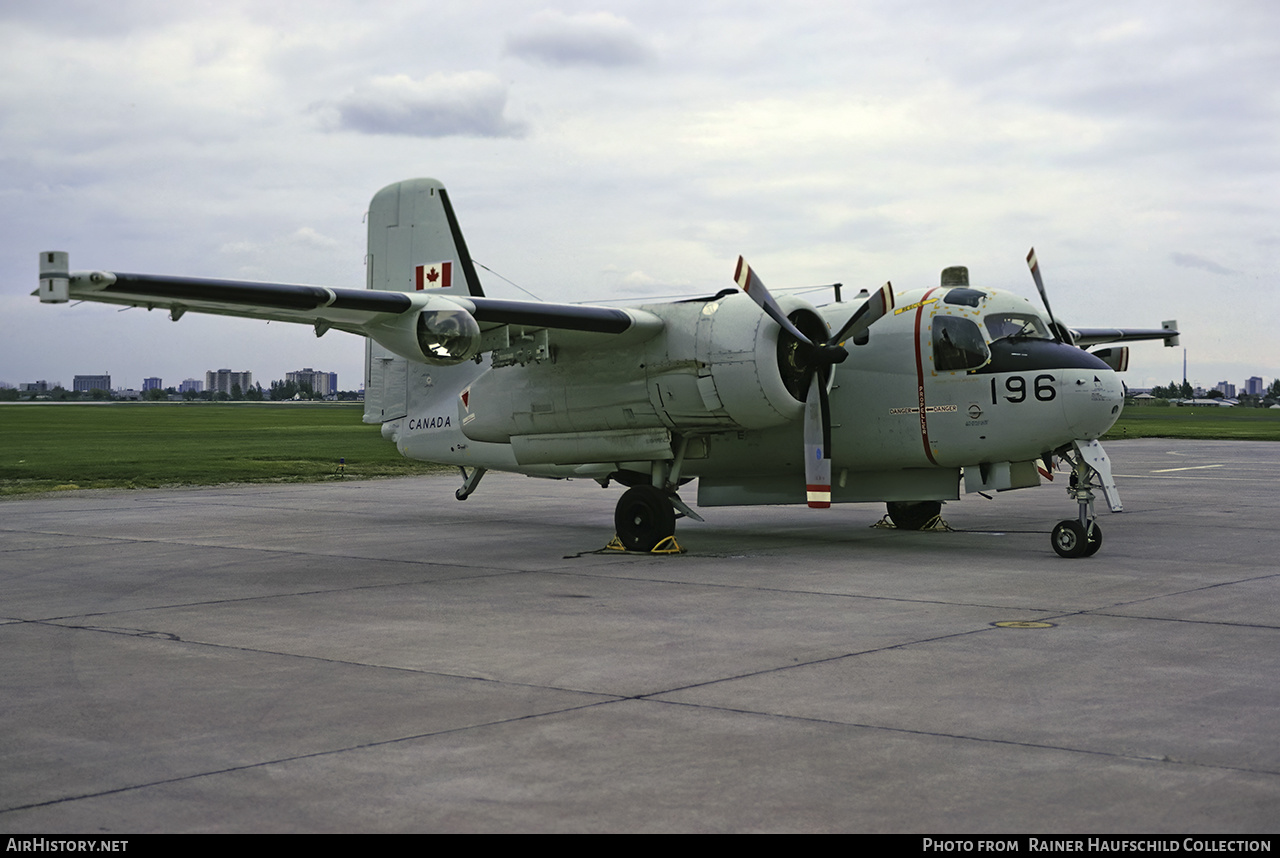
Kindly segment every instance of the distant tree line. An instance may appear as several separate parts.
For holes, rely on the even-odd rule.
[[[1184,381],[1180,384],[1176,382],[1171,382],[1167,387],[1156,386],[1151,389],[1151,394],[1157,398],[1168,399],[1189,399],[1193,397],[1193,389],[1190,383]]]

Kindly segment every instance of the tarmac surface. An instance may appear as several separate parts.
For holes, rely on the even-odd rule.
[[[1095,559],[1061,560],[1048,545],[1051,525],[1075,512],[1062,483],[946,505],[953,533],[873,529],[883,506],[718,508],[702,510],[706,523],[681,521],[678,537],[688,553],[667,557],[593,553],[609,539],[618,488],[490,474],[466,503],[454,501],[455,476],[364,482],[66,494],[0,504],[0,833],[519,831],[824,831],[950,833],[1272,833],[1280,831],[1280,492],[1280,444],[1141,440],[1108,444],[1126,512],[1101,515],[1105,542]],[[999,628],[1005,621],[1043,621],[1045,628]]]

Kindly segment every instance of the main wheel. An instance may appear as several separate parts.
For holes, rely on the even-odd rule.
[[[628,489],[619,500],[615,512],[615,527],[618,538],[629,551],[650,552],[661,540],[674,534],[675,524],[675,510],[664,492],[651,485],[640,485]]]
[[[941,513],[941,503],[934,501],[925,502],[886,502],[887,510],[889,518],[898,529],[919,531]]]
[[[1054,527],[1051,538],[1051,543],[1056,553],[1065,558],[1074,558],[1092,556],[1099,550],[1102,540],[1101,527],[1092,522],[1087,532],[1077,519],[1061,521]]]

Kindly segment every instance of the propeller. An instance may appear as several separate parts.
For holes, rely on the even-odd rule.
[[[1035,251],[1033,246],[1027,256],[1027,262],[1039,293],[1046,308],[1050,323],[1050,328],[1056,342],[1074,345],[1071,335],[1066,328],[1057,322],[1049,304],[1045,287],[1041,276]]]
[[[786,316],[760,280],[743,258],[739,257],[734,281],[794,340],[787,361],[807,379],[804,414],[804,445],[807,497],[810,508],[829,508],[831,498],[831,429],[828,388],[833,365],[844,361],[849,356],[842,343],[851,338],[857,338],[895,305],[891,284],[887,283],[858,307],[845,323],[833,336],[818,342],[806,335]]]

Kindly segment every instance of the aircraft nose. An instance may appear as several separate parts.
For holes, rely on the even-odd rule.
[[[1063,398],[1062,405],[1069,429],[1077,439],[1096,439],[1106,432],[1118,419],[1123,408],[1123,387],[1117,374],[1108,368],[1078,368],[1067,371],[1061,387]]]

